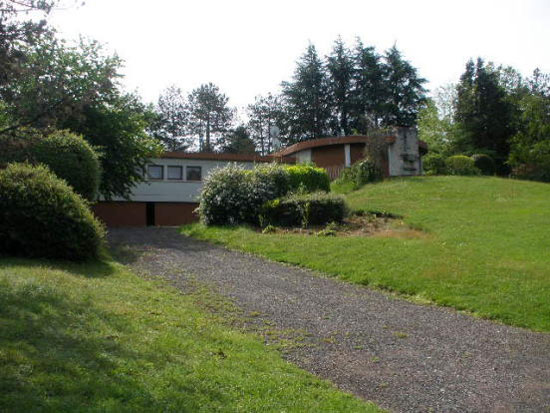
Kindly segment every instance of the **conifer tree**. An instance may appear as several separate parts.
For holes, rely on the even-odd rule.
[[[352,84],[354,73],[354,68],[353,59],[349,50],[345,45],[340,37],[335,42],[331,53],[327,58],[327,67],[329,95],[333,112],[333,118],[331,127],[333,134],[338,135],[342,134],[347,135],[351,134],[352,130],[350,123],[350,119],[353,108]]]

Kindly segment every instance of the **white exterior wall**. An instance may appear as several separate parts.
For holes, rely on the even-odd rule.
[[[130,198],[131,201],[144,202],[197,202],[202,188],[204,179],[214,169],[218,167],[223,167],[231,163],[236,163],[245,168],[250,170],[254,166],[254,162],[239,162],[225,161],[161,158],[163,159],[152,159],[148,164],[160,165],[164,166],[164,180],[150,180],[136,185]],[[185,166],[200,166],[202,170],[202,181],[185,181],[186,175]],[[167,180],[167,166],[183,166],[183,180]],[[124,199],[114,199],[122,201]]]
[[[294,154],[297,163],[307,163],[312,162],[312,153],[311,149],[307,149],[298,152]]]
[[[421,175],[421,162],[419,150],[417,133],[415,128],[397,128],[395,134],[396,138],[395,142],[388,147],[389,176],[400,176]]]

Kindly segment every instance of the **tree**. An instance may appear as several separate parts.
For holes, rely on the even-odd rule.
[[[103,197],[108,200],[114,197],[129,198],[134,185],[144,180],[146,164],[150,158],[159,156],[162,150],[159,141],[147,135],[146,130],[154,115],[149,107],[143,104],[138,96],[131,94],[120,94],[111,100],[109,105],[102,104],[90,105],[84,108],[82,112],[64,122],[63,127],[83,135],[101,154],[102,179],[100,186],[100,192]]]
[[[310,44],[302,57],[298,60],[292,82],[282,82],[284,111],[283,133],[287,144],[318,138],[329,135],[329,125],[331,117],[331,110],[329,102],[328,82],[325,68],[314,46]]]
[[[249,133],[245,125],[239,125],[223,138],[223,142],[221,146],[221,152],[225,153],[244,154],[255,154],[255,145],[253,141],[250,137]]]
[[[279,127],[282,110],[282,107],[279,98],[270,93],[266,96],[257,96],[254,103],[247,106],[248,122],[248,128],[252,139],[262,156],[272,152],[273,150],[273,135],[274,127]]]
[[[479,57],[475,66],[472,60],[469,61],[457,87],[457,99],[455,109],[455,116],[460,135],[458,142],[459,148],[465,152],[487,152],[495,158],[500,173],[506,172],[504,164],[509,154],[509,140],[515,133],[515,120],[514,106],[508,97],[506,91],[499,83],[499,74],[486,65]]]
[[[352,131],[350,124],[351,113],[353,108],[352,93],[352,84],[354,73],[354,63],[350,52],[345,46],[340,36],[334,43],[332,53],[327,58],[328,88],[333,114],[333,118],[331,128],[334,134],[350,135]]]
[[[171,151],[185,150],[189,146],[188,129],[187,130],[189,116],[187,100],[180,89],[175,86],[171,86],[163,92],[159,98],[157,107],[158,117],[151,129],[152,135],[162,141],[166,148]]]
[[[385,62],[383,67],[385,88],[384,95],[385,99],[382,120],[382,125],[387,126],[412,126],[416,124],[418,113],[425,103],[425,89],[422,87],[426,80],[418,76],[417,69],[413,67],[410,63],[403,58],[401,52],[394,46],[385,53],[384,58]]]
[[[377,129],[380,125],[383,115],[385,96],[384,73],[380,58],[373,47],[365,47],[358,37],[353,56],[354,64],[352,91],[353,104],[352,113],[351,127],[360,133],[367,134],[370,129]]]
[[[191,92],[188,97],[189,111],[189,130],[192,135],[198,136],[199,140],[199,151],[210,152],[214,150],[214,142],[212,142],[212,138],[225,132],[231,127],[234,111],[228,105],[228,98],[225,94],[221,93],[218,87],[211,83],[202,85]]]

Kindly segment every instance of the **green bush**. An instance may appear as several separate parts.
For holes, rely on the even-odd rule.
[[[93,149],[83,138],[68,131],[56,131],[45,137],[35,130],[31,129],[25,129],[13,135],[2,138],[2,153],[0,157],[0,164],[6,164],[14,162],[28,162],[34,164],[44,164],[56,175],[67,182],[75,191],[86,199],[93,202],[96,198],[100,182],[100,164],[97,153]]]
[[[58,178],[45,167],[13,163],[0,171],[0,253],[33,257],[59,258],[73,260],[84,260],[98,256],[104,233],[103,227],[93,216],[87,205],[87,202],[78,195],[62,180]]]
[[[368,159],[364,159],[364,160],[357,162],[350,167],[344,170],[340,178],[341,182],[352,182],[355,190],[368,183],[377,182],[383,180],[383,175],[376,163]]]
[[[301,189],[309,192],[311,188],[327,190],[328,175],[323,169],[310,166],[298,166],[288,167],[274,163],[257,165],[253,170],[246,170],[241,167],[233,165],[218,169],[209,174],[204,183],[200,198],[199,214],[202,222],[208,225],[233,225],[243,223],[247,223],[255,225],[259,224],[259,215],[262,205],[267,201],[282,197],[291,191]]]
[[[451,175],[480,175],[481,171],[474,165],[474,160],[468,156],[462,155],[455,155],[446,159],[445,163],[446,165],[447,173]]]
[[[308,194],[293,194],[284,198],[280,198],[266,202],[261,208],[260,219],[262,225],[293,226],[298,226],[307,227],[311,225],[322,225],[332,222],[341,222],[344,218],[348,210],[344,198],[338,195],[330,194],[323,192],[317,192]]]
[[[489,155],[483,154],[475,154],[471,156],[474,161],[474,166],[480,170],[482,175],[494,175],[496,171],[495,161]]]
[[[423,169],[426,174],[431,175],[444,175],[447,173],[446,166],[446,159],[443,155],[436,153],[430,153],[422,158]]]
[[[286,169],[289,175],[289,183],[290,191],[297,192],[300,188],[308,192],[314,192],[319,191],[330,192],[330,179],[325,169],[317,167],[311,164],[299,164],[297,165],[287,166]]]

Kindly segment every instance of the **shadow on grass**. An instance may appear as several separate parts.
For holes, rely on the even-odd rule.
[[[59,260],[36,259],[32,259],[16,257],[6,257],[0,256],[0,268],[16,268],[22,266],[26,268],[45,268],[53,270],[57,270],[66,271],[75,274],[81,275],[88,278],[101,278],[111,276],[116,270],[112,263],[107,260],[91,260],[83,262],[75,262]],[[104,258],[109,257],[105,251],[103,254]]]
[[[0,412],[38,411],[47,412],[98,411],[160,411],[169,406],[175,408],[166,400],[159,400],[159,387],[149,383],[150,372],[143,372],[142,366],[154,366],[155,372],[165,366],[168,360],[157,353],[154,347],[137,347],[123,340],[125,335],[140,334],[139,327],[130,322],[127,316],[107,312],[97,306],[92,298],[83,294],[69,294],[56,284],[48,284],[29,277],[14,282],[9,276],[0,279]],[[110,273],[107,263],[87,264],[85,276],[98,277]],[[22,260],[1,260],[0,265],[16,267]],[[192,403],[181,404],[177,403],[177,411],[185,412]],[[59,265],[59,269],[76,268],[64,263]],[[163,388],[171,386],[170,380],[165,380],[162,384]],[[45,264],[34,263],[37,267]]]

